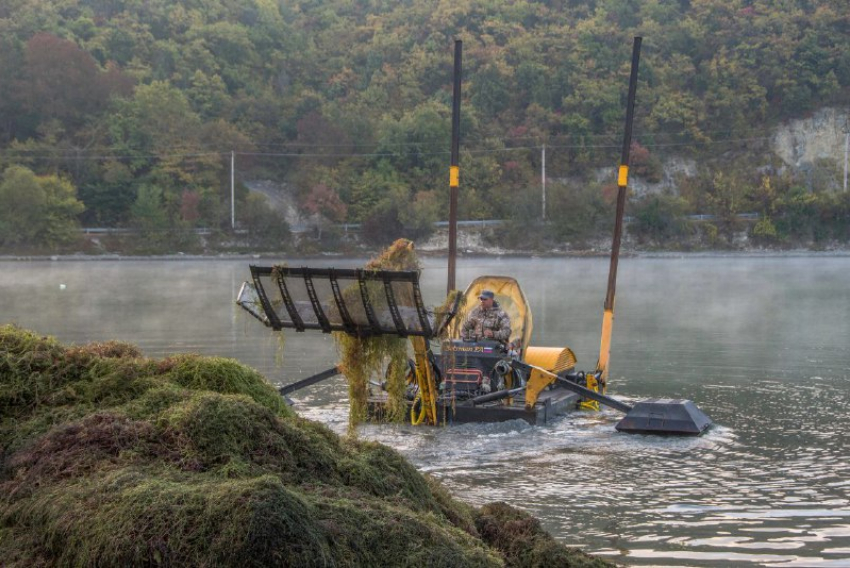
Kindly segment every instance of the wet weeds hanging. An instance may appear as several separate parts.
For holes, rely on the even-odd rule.
[[[385,420],[398,423],[405,419],[407,407],[406,398],[408,359],[408,343],[406,339],[390,335],[379,335],[362,337],[340,332],[333,333],[340,356],[340,367],[348,382],[350,407],[349,422],[349,434],[355,434],[357,425],[368,419],[368,401],[371,376],[379,376],[386,369],[384,376],[387,400]],[[420,265],[411,241],[399,238],[379,256],[366,264],[365,270],[392,270],[397,271],[420,270]],[[386,302],[384,294],[377,289],[369,296],[378,304]],[[360,296],[360,290],[343,290],[343,295]],[[413,303],[410,298],[399,298],[403,302]],[[375,282],[376,287],[383,285]]]

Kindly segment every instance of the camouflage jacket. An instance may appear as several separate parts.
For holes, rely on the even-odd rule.
[[[508,343],[511,333],[511,325],[510,318],[505,311],[501,309],[498,303],[494,303],[493,307],[489,309],[484,309],[480,305],[475,307],[468,316],[462,327],[462,338],[467,341],[484,338],[484,331],[488,329],[492,330],[494,334],[492,338],[503,343]]]

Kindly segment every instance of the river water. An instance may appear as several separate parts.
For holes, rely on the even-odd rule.
[[[575,412],[548,425],[533,427],[520,422],[435,428],[364,425],[359,434],[397,448],[422,470],[437,476],[458,497],[476,505],[501,499],[535,514],[556,538],[622,564],[642,566],[850,566],[850,443],[845,433],[850,417],[850,256],[675,256],[624,258],[620,264],[608,393],[628,403],[651,397],[689,398],[718,424],[700,439],[621,435],[613,429],[620,416],[616,411]],[[119,339],[139,345],[150,357],[185,351],[232,357],[260,370],[275,384],[289,383],[329,367],[336,361],[333,340],[320,333],[287,333],[284,343],[233,304],[235,293],[248,275],[248,260],[205,260],[183,261],[9,261],[0,263],[0,323],[12,322],[70,343]],[[570,346],[579,357],[579,368],[591,369],[597,359],[608,259],[460,258],[457,267],[460,286],[481,274],[504,274],[518,278],[533,309],[535,346]],[[344,433],[347,419],[346,391],[342,377],[295,394],[297,411]],[[422,277],[426,304],[437,305],[444,299],[446,272],[444,259],[425,259]],[[357,267],[363,260],[324,259],[286,260],[291,265]]]

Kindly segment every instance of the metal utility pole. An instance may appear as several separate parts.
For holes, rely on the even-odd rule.
[[[844,135],[844,191],[847,191],[847,155],[850,154],[850,131]]]
[[[231,184],[231,228],[235,230],[235,151],[231,151],[231,174],[230,178]]]
[[[542,185],[542,220],[545,221],[546,219],[546,147],[545,142],[542,146],[542,165],[541,169]]]
[[[461,91],[462,55],[462,41],[456,39],[454,53],[453,91],[451,149],[450,182],[449,240],[449,254],[448,271],[447,294],[451,293],[456,287],[457,225],[457,210],[459,179],[459,139]]]

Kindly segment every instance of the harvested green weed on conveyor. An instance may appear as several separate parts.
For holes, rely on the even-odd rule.
[[[11,326],[0,326],[0,557],[5,567],[69,565],[363,566],[382,565],[525,566],[512,560],[523,556],[513,549],[506,557],[504,534],[493,547],[478,536],[479,515],[470,507],[452,499],[439,483],[421,474],[398,453],[380,444],[339,437],[324,426],[295,416],[264,377],[233,360],[185,354],[160,360],[146,358],[132,345],[115,342],[68,348],[51,339]]]
[[[369,379],[386,368],[387,410],[385,417],[388,421],[400,422],[405,419],[407,407],[405,399],[407,364],[408,359],[406,339],[390,335],[380,335],[365,337],[360,337],[341,332],[333,332],[340,356],[339,366],[348,381],[350,409],[349,418],[349,435],[356,434],[356,426],[367,419],[368,410]],[[405,239],[398,239],[379,256],[369,261],[365,266],[365,270],[393,270],[397,271],[420,270],[420,265],[415,252],[413,242]]]

